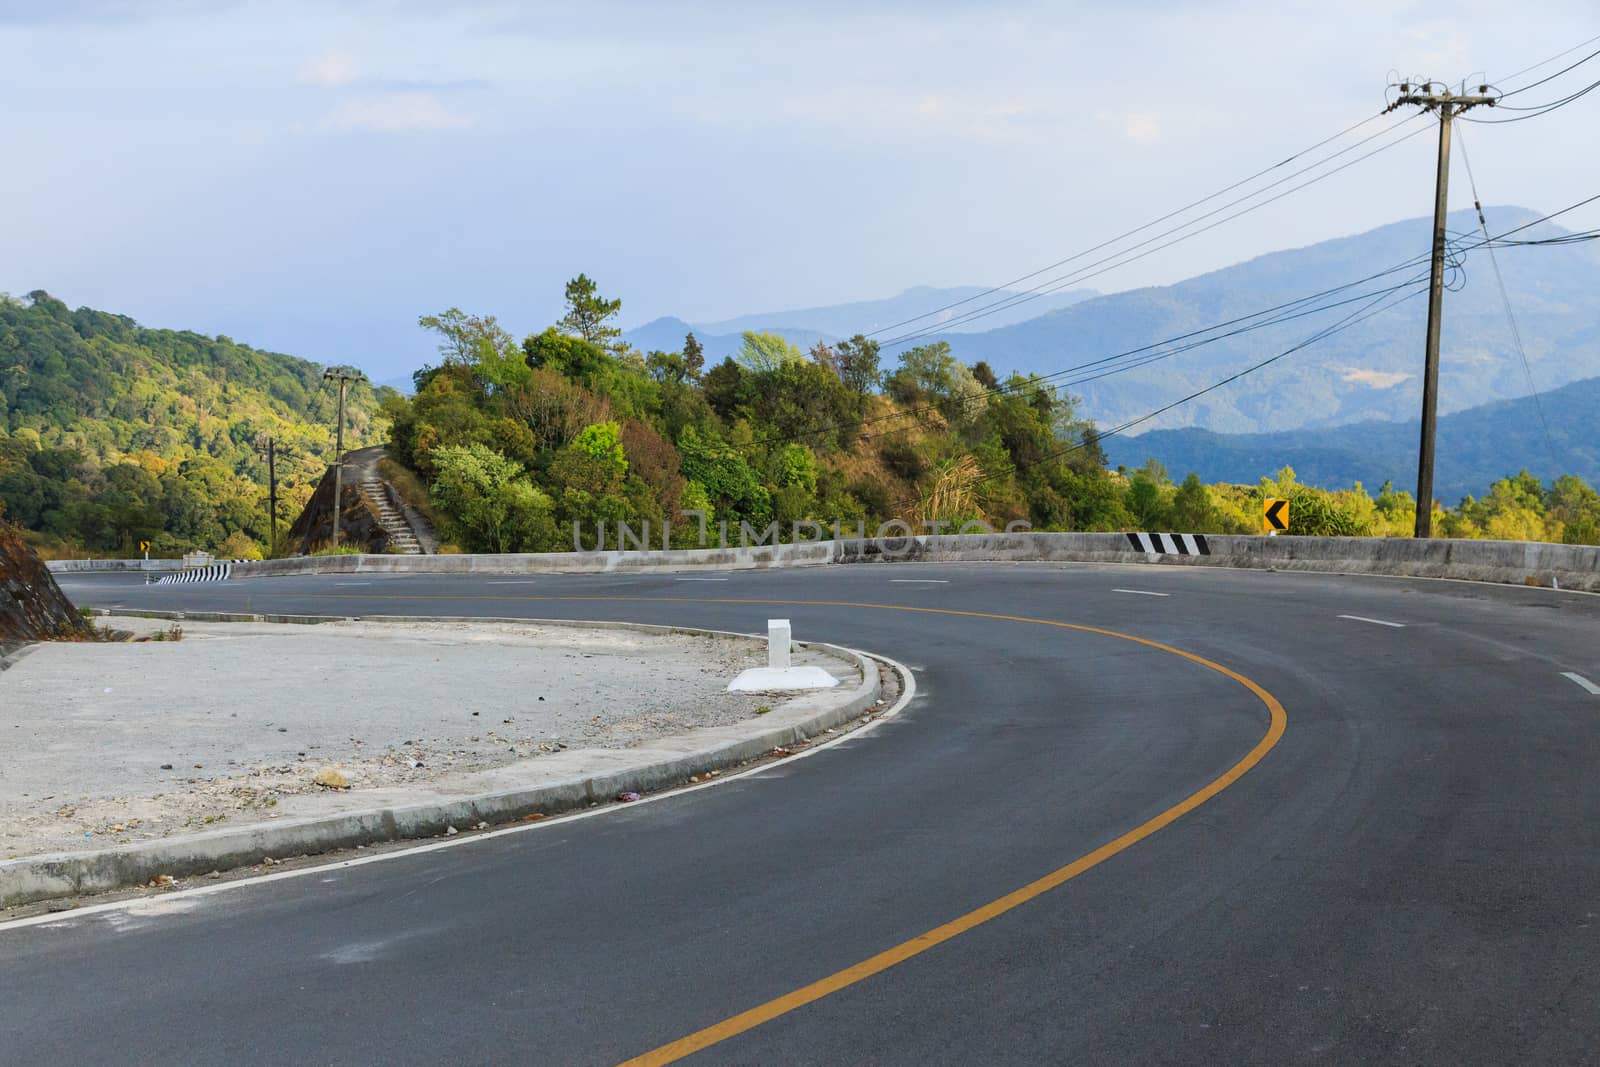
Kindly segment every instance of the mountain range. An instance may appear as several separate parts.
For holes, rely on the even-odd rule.
[[[1293,467],[1300,482],[1327,488],[1346,487],[1358,481],[1373,490],[1389,479],[1398,489],[1414,489],[1417,469],[1418,421],[1369,421],[1328,428],[1256,434],[1227,435],[1196,428],[1154,431],[1140,436],[1112,436],[1101,441],[1110,463],[1134,469],[1154,457],[1177,479],[1192,471],[1204,481],[1251,484],[1287,465]],[[1525,468],[1547,482],[1566,474],[1576,474],[1591,484],[1600,483],[1600,434],[1596,433],[1596,416],[1600,411],[1600,378],[1589,378],[1543,394],[1487,404],[1440,417],[1437,427],[1435,497],[1450,506],[1469,493],[1481,496],[1493,481]]]
[[[993,368],[1048,374],[1082,400],[1081,412],[1106,428],[1144,415],[1292,347],[1362,305],[1356,303],[1217,342],[1124,372],[1086,382],[1089,373],[1062,373],[1069,368],[1226,322],[1377,273],[1396,264],[1421,258],[1418,269],[1355,287],[1333,297],[1338,300],[1409,278],[1425,279],[1431,220],[1411,219],[1354,236],[1270,254],[1175,284],[1101,296],[1027,321],[982,333],[945,335],[963,361],[987,360]],[[1427,299],[1420,296],[1324,339],[1249,376],[1176,408],[1146,428],[1193,426],[1225,433],[1288,430],[1411,417],[1418,409]],[[1497,254],[1535,384],[1546,390],[1600,373],[1600,245],[1580,244],[1501,248]],[[1529,373],[1518,356],[1487,251],[1468,251],[1446,297],[1441,351],[1440,412],[1450,412],[1530,393]],[[1491,233],[1500,234],[1540,217],[1523,207],[1486,208]],[[1469,245],[1478,226],[1473,212],[1450,214],[1451,233]],[[1541,223],[1516,235],[1518,239],[1551,237],[1568,231]]]
[[[912,289],[888,300],[765,313],[694,325],[675,318],[658,319],[623,335],[640,350],[676,350],[692,329],[713,361],[737,351],[745,328],[778,331],[800,347],[876,329],[889,339],[917,331],[909,341],[885,345],[884,366],[890,370],[906,346],[944,340],[967,364],[982,359],[1002,375],[1012,370],[1046,375],[1082,400],[1080,412],[1105,428],[1138,418],[1303,342],[1364,305],[1351,303],[1216,341],[1108,375],[1109,364],[1074,373],[1069,369],[1142,348],[1160,357],[1160,343],[1374,275],[1393,265],[1415,261],[1415,268],[1341,291],[1328,299],[1344,300],[1406,280],[1426,280],[1432,220],[1417,217],[1351,236],[1268,254],[1171,285],[1104,294],[1079,289],[1028,300],[971,287]],[[1503,247],[1496,252],[1526,354],[1527,368],[1519,356],[1487,251],[1469,248],[1481,236],[1475,212],[1450,214],[1452,242],[1469,247],[1447,279],[1441,365],[1440,412],[1450,413],[1600,375],[1600,244]],[[1413,418],[1420,405],[1420,374],[1427,301],[1421,294],[1318,341],[1254,373],[1173,409],[1134,431],[1191,426],[1222,433],[1283,431]],[[1008,306],[943,330],[925,323],[894,327],[904,319],[958,302],[945,316],[975,312],[1002,300]],[[1523,207],[1486,208],[1489,231],[1498,235],[1535,221],[1541,214]],[[1559,226],[1542,222],[1516,234],[1518,240],[1564,235]]]
[[[1013,291],[972,286],[942,287],[916,286],[890,298],[743,315],[719,321],[690,323],[674,317],[663,317],[624,332],[622,339],[643,352],[680,350],[686,334],[692,331],[705,349],[707,360],[719,361],[740,349],[743,331],[775,332],[805,351],[818,342],[830,342],[860,334],[890,333],[894,327],[918,316],[920,325],[939,328],[971,308],[1021,295]],[[1080,288],[1042,296],[976,321],[975,328],[986,331],[1059,310],[1099,295],[1095,290]]]

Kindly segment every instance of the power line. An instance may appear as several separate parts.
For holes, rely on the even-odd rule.
[[[1385,112],[1369,116],[1271,165],[1174,210],[1065,258],[972,295],[865,333],[866,337],[876,337],[989,297],[1114,245],[1248,184],[1360,129],[1381,117]],[[1600,41],[1599,34],[1538,62],[1503,77],[1502,82],[1511,82],[1523,75],[1557,61],[1589,45]],[[1513,95],[1558,77],[1600,54],[1597,52],[1547,77],[1506,94]],[[949,326],[947,321],[925,330],[911,332],[919,337]],[[1005,310],[1015,304],[1007,304],[1008,296],[994,306],[994,311]],[[955,324],[974,320],[965,311]],[[1320,162],[1326,163],[1342,152]]]
[[[1114,364],[1121,360],[1145,354],[1186,341],[1194,341],[1168,354],[1174,354],[1263,327],[1341,305],[1350,301],[1342,301],[1303,312],[1271,319],[1265,318],[1427,262],[1428,254],[1423,254],[1355,280],[1237,317],[1042,375],[1031,375],[1016,385],[1003,385],[964,397],[963,403],[972,403],[1013,392],[1034,388],[1070,374]],[[928,403],[877,416],[850,425],[864,426],[912,417],[938,409],[936,404]],[[784,443],[839,430],[847,424],[836,422],[795,434],[770,436],[753,443],[761,445]],[[1199,341],[1192,340],[1225,328],[1249,322],[1254,318],[1264,321]]]
[[[1497,283],[1515,347],[1523,367],[1553,465],[1552,470],[1559,470],[1561,463],[1544,411],[1541,397],[1533,376],[1507,290],[1497,259],[1493,242],[1490,235],[1463,136],[1458,142],[1468,176],[1480,225],[1486,239],[1485,244]]]
[[[1526,112],[1509,118],[1497,119],[1462,119],[1480,124],[1505,124],[1540,117],[1565,107],[1600,87],[1600,79],[1563,98],[1530,108],[1506,107],[1509,111],[1521,111]]]
[[[1090,279],[1169,248],[1273,203],[1330,177],[1427,131],[1425,126],[1258,203],[1251,205],[1200,228],[1134,255],[1127,254],[1180,232],[1207,218],[1252,199],[1264,192],[1321,166],[1337,156],[1332,156],[1236,200],[1063,276],[1051,279],[1032,288],[968,312],[933,327],[895,337],[881,342],[886,347],[903,344],[933,335],[1019,305]],[[1395,131],[1414,119],[1415,115],[1373,136],[1380,136]],[[1348,151],[1374,139],[1370,137],[1342,151]]]
[[[1072,445],[1027,462],[1013,465],[1012,470],[1021,470],[1054,460],[1098,442],[1122,433],[1181,405],[1214,391],[1277,362],[1315,343],[1426,292],[1426,287],[1418,285],[1410,292],[1395,298],[1389,293],[1380,294],[1367,308],[1359,309],[1338,322],[1306,338],[1290,348],[1241,370],[1190,394],[1104,432],[1096,432]],[[980,484],[1000,475],[994,475],[974,480],[971,484]]]
[[[1359,129],[1381,117],[1381,113],[1371,115],[1322,140],[1248,176],[1175,210],[1077,253],[963,299],[875,330],[865,336],[872,337],[942,313],[997,293],[1105,248],[1178,216],[1192,209],[1235,190]]]
[[[1505,76],[1503,80],[1510,81],[1539,68],[1545,66],[1577,51],[1582,48],[1600,41],[1600,35],[1596,35],[1546,59]],[[1534,85],[1541,84],[1537,81]]]
[[[1574,63],[1552,74],[1514,90],[1504,93],[1504,97],[1514,96],[1560,77],[1595,58],[1600,55],[1599,49]],[[1587,44],[1600,41],[1600,37],[1595,37],[1581,45],[1569,50],[1568,54]],[[1519,73],[1525,73],[1533,68],[1527,68]],[[1511,75],[1512,79],[1518,75]]]
[[[1013,385],[1004,385],[962,398],[961,404],[973,404],[989,398],[1036,387],[1081,371],[1115,364],[1119,361],[1247,322],[1323,298],[1419,265],[1429,260],[1431,253],[1424,253],[1364,277],[1268,308],[1044,375],[1032,375]],[[794,442],[837,431],[847,425],[862,426],[909,418],[938,409],[936,404],[928,403],[853,423],[836,422],[791,434],[768,436],[752,443],[763,446]],[[1448,248],[1450,254],[1449,265],[1459,273],[1461,257],[1492,242],[1515,244],[1523,242],[1505,242],[1505,238],[1570,213],[1600,199],[1600,193],[1506,231],[1488,240],[1479,240],[1472,244],[1452,243]],[[1277,324],[1303,315],[1284,316],[1220,336],[1186,345],[1171,354],[1176,354],[1264,326]],[[1409,281],[1364,296],[1381,297],[1408,285]],[[914,424],[873,435],[879,437],[912,429]],[[1351,303],[1346,300],[1313,309],[1305,314]],[[1121,369],[1135,369],[1146,364],[1140,362]],[[1068,380],[1063,386],[1077,384],[1079,380]]]

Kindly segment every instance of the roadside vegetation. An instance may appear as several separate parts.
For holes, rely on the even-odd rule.
[[[1017,519],[1043,530],[1166,530],[1209,533],[1258,533],[1263,498],[1289,498],[1292,534],[1407,537],[1414,527],[1415,500],[1392,487],[1327,490],[1301,484],[1287,467],[1253,485],[1204,484],[1193,474],[1177,482],[1155,461],[1135,470],[1107,468],[1092,423],[1080,417],[1076,399],[1016,375],[1001,380],[985,362],[962,365],[942,342],[910,349],[887,367],[875,342],[862,336],[803,352],[775,334],[746,333],[739,355],[708,367],[692,333],[677,352],[640,352],[623,343],[613,321],[622,305],[582,274],[566,285],[567,313],[559,322],[517,341],[491,317],[453,309],[419,320],[439,341],[440,361],[417,372],[415,397],[388,396],[383,403],[393,458],[415,472],[452,547],[483,552],[572,549],[575,522],[592,548],[601,522],[614,534],[620,521],[637,533],[648,522],[656,548],[665,522],[676,547],[698,544],[700,511],[713,540],[724,522],[735,542],[742,522],[759,531],[776,521],[786,537],[796,521],[869,530],[897,519],[920,531],[935,522],[951,530],[976,519],[998,529]],[[1547,487],[1524,471],[1435,516],[1442,535],[1600,543],[1600,497],[1579,479],[1568,476]]]

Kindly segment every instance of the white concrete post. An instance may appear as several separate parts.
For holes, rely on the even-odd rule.
[[[768,619],[769,638],[768,659],[768,668],[778,670],[788,670],[791,665],[791,637],[792,633],[790,621],[786,619]]]

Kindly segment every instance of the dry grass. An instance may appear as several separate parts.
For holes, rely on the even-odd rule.
[[[416,473],[389,457],[385,457],[379,461],[378,468],[380,475],[392,486],[402,502],[408,507],[422,515],[437,529],[440,523],[433,510],[427,488]]]

